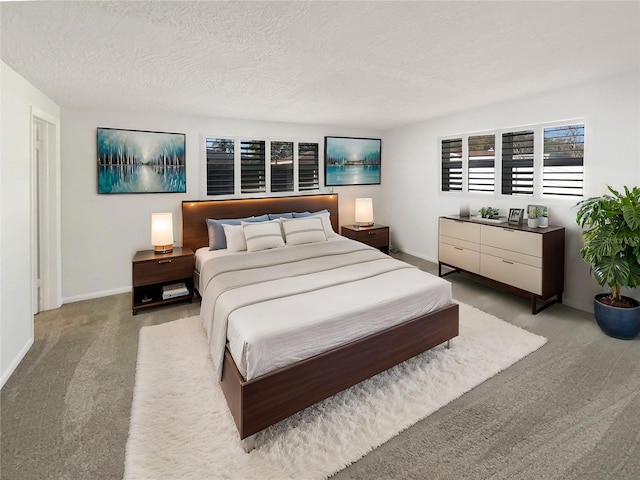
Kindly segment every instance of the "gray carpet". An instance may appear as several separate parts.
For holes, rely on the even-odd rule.
[[[495,290],[455,273],[447,278],[452,281],[455,298],[550,339],[544,347],[395,438],[334,477],[338,479],[484,479],[489,478],[520,479],[640,479],[640,340],[620,341],[602,335],[591,315],[557,304],[535,316],[530,315],[528,300]],[[130,295],[124,294],[66,305],[36,317],[34,346],[1,391],[1,475],[3,479],[122,479],[134,379],[139,328],[197,314],[200,304],[184,304],[131,316]],[[406,255],[399,257],[435,274],[436,266]]]

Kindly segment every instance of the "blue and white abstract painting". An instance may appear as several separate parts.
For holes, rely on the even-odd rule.
[[[325,137],[325,186],[360,185],[380,184],[381,172],[381,139],[340,137]]]
[[[98,194],[122,193],[186,193],[185,134],[103,128],[97,128]]]

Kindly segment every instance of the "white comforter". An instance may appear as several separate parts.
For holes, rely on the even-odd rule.
[[[237,366],[244,377],[248,380],[423,314],[451,304],[451,288],[448,282],[388,256],[361,243],[346,239],[342,241],[318,243],[214,258],[203,264],[200,284],[204,286],[201,314],[208,337],[214,366],[220,379],[224,349],[227,344]]]

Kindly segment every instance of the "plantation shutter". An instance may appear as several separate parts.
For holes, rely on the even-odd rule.
[[[462,191],[462,138],[444,139],[441,144],[442,157],[441,191]]]
[[[495,186],[495,135],[483,135],[479,136],[470,136],[468,139],[468,191],[483,192],[494,192]]]
[[[207,195],[227,195],[234,194],[234,139],[210,138],[206,138],[207,181],[206,185],[207,191]]]
[[[534,133],[532,129],[524,131],[505,133],[502,136],[502,194],[509,195],[533,195],[534,169]]]
[[[318,143],[298,143],[298,170],[299,176],[298,180],[299,190],[302,191],[315,190],[319,189],[319,170]]]
[[[549,127],[544,129],[543,181],[542,186],[542,195],[582,196],[584,175],[584,124]]]
[[[294,146],[293,142],[271,142],[271,155],[270,159],[271,167],[271,192],[284,192],[293,191],[294,187],[293,170],[293,150]]]
[[[258,140],[240,140],[241,154],[241,193],[258,193],[266,191],[266,172],[265,163],[266,155],[265,151],[267,142]]]

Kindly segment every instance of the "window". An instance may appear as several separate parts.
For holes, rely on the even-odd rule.
[[[526,130],[515,132],[503,133],[502,138],[502,194],[509,195],[524,195],[533,196],[534,188],[534,130]]]
[[[225,195],[234,193],[234,139],[210,138],[206,138],[206,153],[207,171],[206,187],[207,195]]]
[[[585,124],[580,122],[572,123],[554,122],[516,129],[507,129],[489,134],[461,134],[459,138],[445,138],[441,140],[441,191],[539,197],[550,196],[581,197],[583,193],[584,175],[584,150]]]
[[[462,191],[462,138],[455,138],[453,139],[446,139],[442,140],[442,174],[441,178],[442,186],[442,191]]]
[[[495,135],[482,135],[478,136],[470,136],[468,139],[468,191],[483,192],[494,192],[495,186]]]
[[[319,146],[318,142],[273,141],[269,142],[265,139],[256,139],[222,138],[214,137],[207,137],[205,142],[206,158],[206,195],[231,195],[288,192],[319,190]]]
[[[240,140],[241,153],[240,157],[241,173],[241,193],[258,193],[266,191],[266,175],[265,160],[266,156],[265,149],[266,142],[261,140]]]
[[[582,196],[584,171],[583,159],[584,155],[584,124],[575,124],[577,125],[559,126],[544,128],[544,144],[542,194],[573,196]]]
[[[294,146],[293,142],[271,142],[271,154],[270,158],[271,166],[271,192],[282,192],[293,191],[294,187],[293,168],[294,159],[293,156]]]
[[[319,189],[319,165],[318,143],[299,143],[298,148],[298,154],[299,162],[298,166],[299,176],[299,191],[315,190]]]

